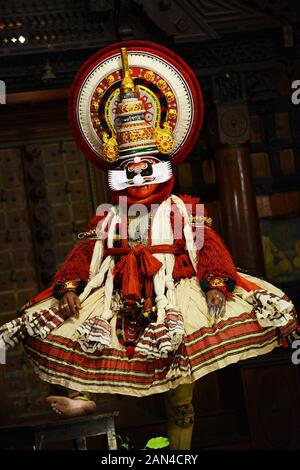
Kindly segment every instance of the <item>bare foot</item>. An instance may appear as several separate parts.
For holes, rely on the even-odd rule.
[[[46,400],[50,405],[53,411],[57,414],[71,417],[72,416],[79,416],[92,413],[96,408],[96,404],[94,401],[81,399],[72,399],[67,397],[59,396],[49,396]]]

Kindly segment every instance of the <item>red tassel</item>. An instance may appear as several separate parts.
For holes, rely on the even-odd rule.
[[[122,281],[122,293],[124,297],[139,299],[141,298],[140,280],[137,261],[137,257],[140,265],[140,270],[145,282],[155,274],[161,267],[162,263],[155,258],[143,245],[137,245],[130,250],[128,254],[122,257],[120,261],[116,265],[114,271],[115,275],[120,277]]]
[[[93,239],[89,239],[82,242],[75,247],[69,254],[64,261],[63,266],[59,270],[54,277],[53,282],[53,286],[59,281],[82,279],[87,281],[89,279],[89,275],[90,265],[93,253],[95,242]]]
[[[148,277],[152,277],[161,268],[162,264],[159,260],[152,255],[146,248],[140,245],[138,245],[134,248],[141,247],[138,251],[141,270],[141,271],[144,275]]]
[[[153,307],[151,297],[146,297],[145,302],[144,300],[143,311],[148,312],[152,310],[152,305]]]
[[[120,276],[122,280],[122,293],[124,297],[131,298],[135,298],[139,299],[141,296],[140,283],[138,273],[137,263],[135,255],[132,250],[127,256],[122,257],[120,261],[116,264],[114,272],[115,272],[115,275]]]

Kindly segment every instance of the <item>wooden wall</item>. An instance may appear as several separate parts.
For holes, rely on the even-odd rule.
[[[0,324],[15,318],[18,309],[27,301],[43,289],[48,287],[54,273],[77,241],[77,233],[85,229],[98,204],[108,198],[103,174],[94,170],[81,155],[71,137],[67,117],[67,89],[46,92],[26,93],[8,96],[8,104],[1,107],[0,124],[0,303]],[[48,393],[48,386],[37,378],[30,367],[21,346],[8,353],[7,366],[1,366],[2,372],[1,392],[7,390],[0,395],[9,399],[9,408],[5,399],[1,399],[2,419],[30,416],[45,410],[45,397]]]

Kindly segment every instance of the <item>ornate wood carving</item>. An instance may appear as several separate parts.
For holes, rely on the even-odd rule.
[[[144,0],[138,0],[137,3],[142,4],[145,11],[155,24],[174,38],[175,41],[180,42],[197,41],[205,39],[215,39],[219,37],[230,29],[234,30],[239,29],[247,30],[278,26],[278,21],[274,18],[268,16],[253,4],[249,6],[249,2],[230,0],[221,3],[216,0],[182,0],[166,1],[162,2],[159,0],[152,1]]]
[[[42,156],[42,148],[38,145],[33,145],[25,147],[25,166],[26,178],[28,183],[27,187],[30,211],[32,215],[32,226],[33,236],[35,240],[34,247],[38,276],[40,283],[40,287],[44,288],[48,286],[50,282],[54,272],[56,264],[56,258],[52,246],[52,242],[53,234],[50,225],[50,208],[48,203],[45,177]]]
[[[248,108],[245,103],[238,103],[236,104],[232,103],[230,104],[220,104],[216,106],[216,113],[211,121],[210,128],[210,133],[213,143],[214,147],[217,143],[221,145],[241,145],[249,141],[250,135]]]
[[[269,61],[288,53],[292,56],[299,53],[297,46],[297,38],[294,46],[285,51],[281,49],[283,38],[280,24],[293,25],[297,20],[297,3],[290,0],[263,1],[253,0],[229,0],[225,2],[217,0],[121,0],[117,2],[110,0],[84,2],[77,0],[73,2],[52,0],[42,2],[14,0],[13,2],[4,2],[1,9],[0,31],[1,79],[6,81],[8,91],[30,89],[46,89],[42,79],[44,72],[44,66],[49,62],[56,77],[50,85],[56,88],[69,85],[75,73],[85,59],[104,45],[123,39],[141,39],[156,40],[160,43],[173,46],[202,75],[204,69],[239,64],[253,63],[255,68],[262,68],[258,61]],[[261,33],[243,39],[240,34],[237,40],[228,38],[228,33],[233,34],[243,31],[257,31]],[[276,37],[272,31],[277,28]],[[214,39],[212,43],[206,41]]]

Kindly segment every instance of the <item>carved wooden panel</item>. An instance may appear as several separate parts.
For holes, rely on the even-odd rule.
[[[54,273],[77,241],[77,233],[85,228],[99,201],[97,190],[97,172],[92,173],[89,166],[78,150],[74,142],[70,140],[61,140],[48,143],[43,141],[32,144],[22,145],[0,150],[0,300],[1,304],[0,325],[16,317],[17,309],[44,288],[48,287]],[[2,395],[5,388],[9,402],[9,419],[21,416],[28,416],[46,411],[45,397],[48,393],[48,385],[37,378],[27,360],[21,346],[9,353],[5,370],[5,383],[1,384]],[[1,402],[4,410],[4,397]]]
[[[32,228],[35,240],[35,252],[37,260],[38,276],[41,287],[47,287],[57,267],[72,248],[76,240],[77,233],[85,228],[93,212],[94,204],[91,187],[89,180],[87,164],[73,142],[65,142],[61,141],[47,144],[33,144],[25,147],[25,171],[28,177],[28,199],[31,212],[33,216],[33,224]]]
[[[8,299],[1,301],[2,308],[1,314],[9,314],[14,315],[16,308],[26,296],[30,298],[37,288],[37,280],[35,272],[32,254],[32,238],[29,221],[30,217],[27,204],[25,183],[22,162],[22,151],[19,147],[10,149],[0,150],[0,167],[1,189],[0,218],[1,216],[0,237],[1,241],[0,250],[0,299]]]
[[[33,253],[33,241],[30,226],[30,214],[28,208],[26,194],[26,184],[22,162],[22,149],[18,148],[0,149],[0,178],[1,184],[0,223],[0,303],[1,307],[0,314],[0,320],[1,324],[15,317],[17,309],[37,292],[38,284]],[[25,364],[24,355],[20,347],[8,354],[5,372],[5,382],[2,386],[9,395],[9,416],[31,412],[31,404],[34,408],[38,402],[31,394],[37,391],[35,384],[29,385],[29,378],[33,373]],[[2,414],[6,414],[3,405],[8,403],[4,395],[1,402]]]
[[[209,128],[212,145],[240,145],[248,142],[250,135],[249,117],[247,104],[244,102],[239,103],[225,104],[218,104],[216,107],[216,114],[212,120],[210,130]]]
[[[247,30],[268,27],[275,23],[275,19],[270,16],[266,19],[264,12],[252,5],[245,5],[245,2],[233,0],[228,0],[225,2],[220,2],[216,0],[201,0],[161,1],[138,0],[143,6],[145,11],[152,21],[163,30],[179,42],[189,39],[191,41],[216,38],[229,31],[231,28]]]

